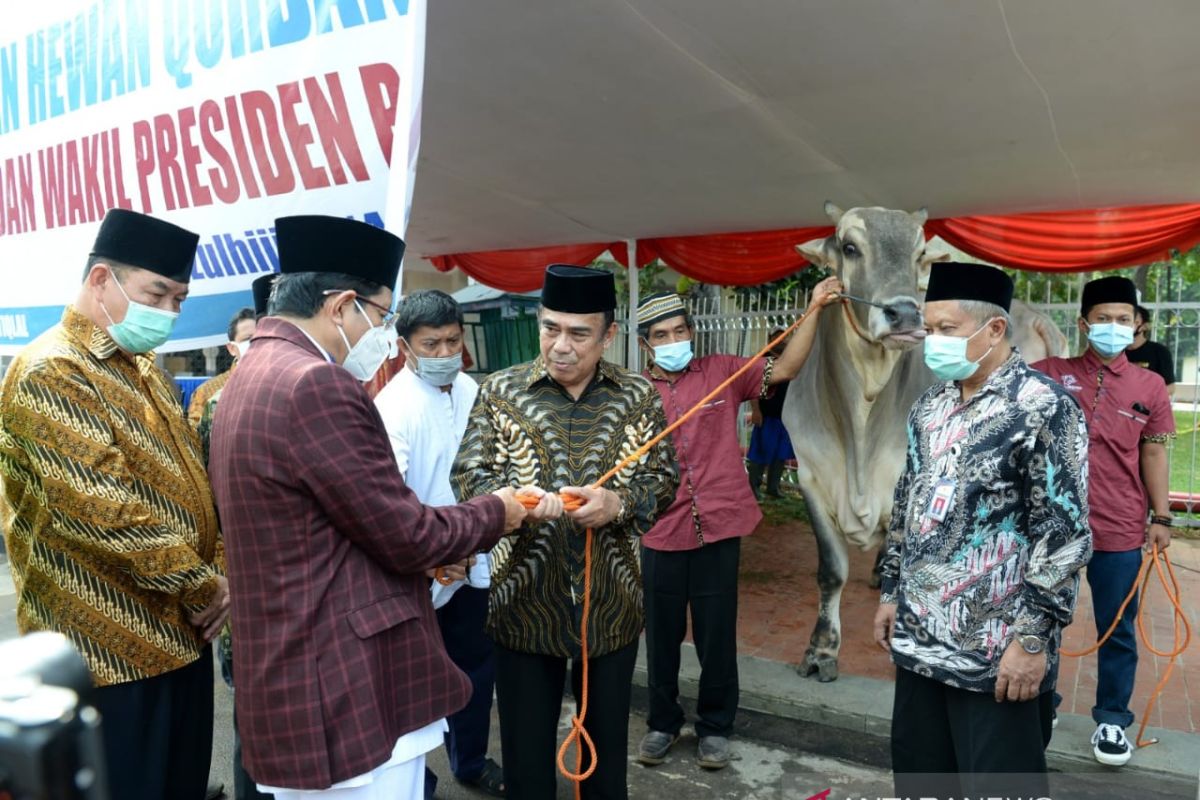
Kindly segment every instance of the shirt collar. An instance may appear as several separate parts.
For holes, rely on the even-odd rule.
[[[1024,361],[1018,349],[1014,345],[1010,356],[990,374],[985,382],[980,388],[964,405],[969,405],[992,393],[1013,393],[1019,382],[1013,380],[1015,374],[1021,371],[1024,367]],[[956,404],[960,402],[961,394],[959,382],[955,381],[949,381],[944,384],[944,391],[953,393]]]
[[[443,387],[435,386],[422,378],[406,364],[400,367],[393,380],[398,380],[414,387],[413,391],[419,391],[432,397],[455,397],[454,389],[457,389],[458,375],[449,386],[449,392]]]
[[[64,329],[68,335],[79,343],[98,359],[105,360],[121,351],[109,334],[72,306],[68,305],[65,309],[61,320]],[[148,356],[153,357],[153,353],[149,353]]]
[[[299,332],[312,343],[319,353],[327,362],[337,364],[336,360],[329,354],[315,338],[300,326],[288,320],[280,318],[275,318],[280,322],[289,325]]]
[[[664,371],[655,364],[650,364],[643,372],[644,377],[650,380],[666,382],[670,382]],[[698,362],[700,359],[694,356],[688,363],[675,380],[679,380],[683,373],[692,372],[701,372]]]
[[[1111,373],[1119,375],[1124,372],[1129,363],[1124,351],[1106,365],[1095,352],[1091,346],[1088,346],[1083,356],[1083,360],[1088,369],[1088,373],[1096,373],[1102,368],[1107,369]]]
[[[558,385],[549,374],[543,359],[539,356],[529,363],[525,378],[525,389],[529,389],[541,382],[545,382]],[[596,374],[589,384],[589,388],[600,380],[607,380],[613,383],[618,383],[616,369],[612,364],[602,358],[598,363]]]

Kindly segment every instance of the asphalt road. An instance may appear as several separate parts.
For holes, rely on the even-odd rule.
[[[887,797],[892,787],[890,772],[811,755],[782,747],[734,739],[736,759],[724,770],[713,772],[703,770],[695,762],[696,741],[690,731],[675,745],[666,764],[651,769],[631,762],[628,769],[629,796],[635,800],[643,798],[700,797],[715,800],[750,798],[757,800],[803,800],[832,787],[831,797]],[[213,777],[231,787],[232,715],[231,692],[219,681],[216,687],[216,734],[214,744]],[[436,796],[440,800],[476,800],[490,796],[456,782],[450,772],[444,748],[429,754],[428,765],[440,776]],[[646,731],[644,720],[635,714],[630,719],[630,752]],[[560,724],[560,742],[569,730],[569,719],[575,703],[565,701]],[[493,711],[491,755],[500,762],[498,721]],[[560,777],[558,797],[562,800],[573,798],[572,784]]]
[[[649,769],[632,762],[629,767],[630,798],[683,797],[772,799],[777,798],[806,798],[832,787],[836,798],[844,788],[846,796],[886,796],[891,783],[888,772],[815,756],[782,747],[734,739],[736,759],[724,771],[706,772],[695,763],[695,738],[688,732],[674,748],[666,764]],[[215,703],[212,777],[226,786],[232,798],[232,693],[220,679],[218,669],[214,689]],[[428,763],[440,778],[436,797],[442,800],[462,800],[489,797],[483,793],[454,781],[443,748],[429,754]],[[6,556],[0,549],[0,641],[16,636],[15,595]],[[634,748],[645,730],[644,721],[635,714],[630,719],[630,747]],[[500,761],[498,722],[493,712],[491,755]],[[565,702],[559,733],[565,736],[574,702]],[[573,798],[572,784],[560,778],[559,798]]]

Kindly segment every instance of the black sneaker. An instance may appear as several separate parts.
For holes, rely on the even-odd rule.
[[[1099,763],[1112,766],[1122,766],[1130,760],[1132,753],[1132,748],[1125,735],[1124,729],[1114,724],[1100,724],[1093,735],[1091,741],[1093,745],[1094,756]]]
[[[1052,729],[1056,729],[1058,724],[1058,715],[1055,709],[1052,713],[1052,721],[1051,725]]]

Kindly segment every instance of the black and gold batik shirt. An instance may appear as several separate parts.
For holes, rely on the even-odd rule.
[[[509,486],[535,485],[552,492],[564,486],[588,486],[664,429],[665,417],[659,394],[644,378],[604,361],[578,401],[550,377],[540,359],[492,374],[481,385],[453,471],[452,482],[460,501]],[[514,651],[571,658],[580,654],[579,634],[583,600],[585,531],[565,515],[556,521],[524,526],[493,549],[493,571],[487,630],[498,644]],[[639,561],[639,539],[674,499],[678,482],[669,436],[605,484],[622,498],[625,507],[619,518],[594,533],[589,655],[602,656],[634,642],[643,628],[642,584]]]

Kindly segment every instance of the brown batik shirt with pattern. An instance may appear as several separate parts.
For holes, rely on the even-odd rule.
[[[107,333],[69,306],[59,324],[36,339],[12,363],[0,388],[0,477],[3,483],[2,520],[17,590],[17,620],[20,631],[56,630],[71,639],[86,660],[97,685],[117,684],[159,675],[194,662],[206,647],[187,615],[206,606],[215,591],[222,555],[216,514],[197,435],[187,423],[173,389],[150,355],[130,355],[119,350]]]
[[[578,401],[550,377],[540,359],[492,374],[481,385],[452,474],[452,483],[460,501],[506,486],[536,485],[550,492],[565,486],[588,486],[664,429],[665,417],[659,394],[644,378],[604,361]],[[493,571],[487,630],[498,644],[514,651],[571,658],[579,655],[584,581],[584,530],[565,515],[557,520],[524,526],[519,532],[503,539],[493,551]],[[643,627],[642,585],[639,560],[639,539],[674,498],[678,482],[669,436],[604,485],[621,497],[625,508],[617,519],[594,533],[589,655],[600,656],[635,642]]]

